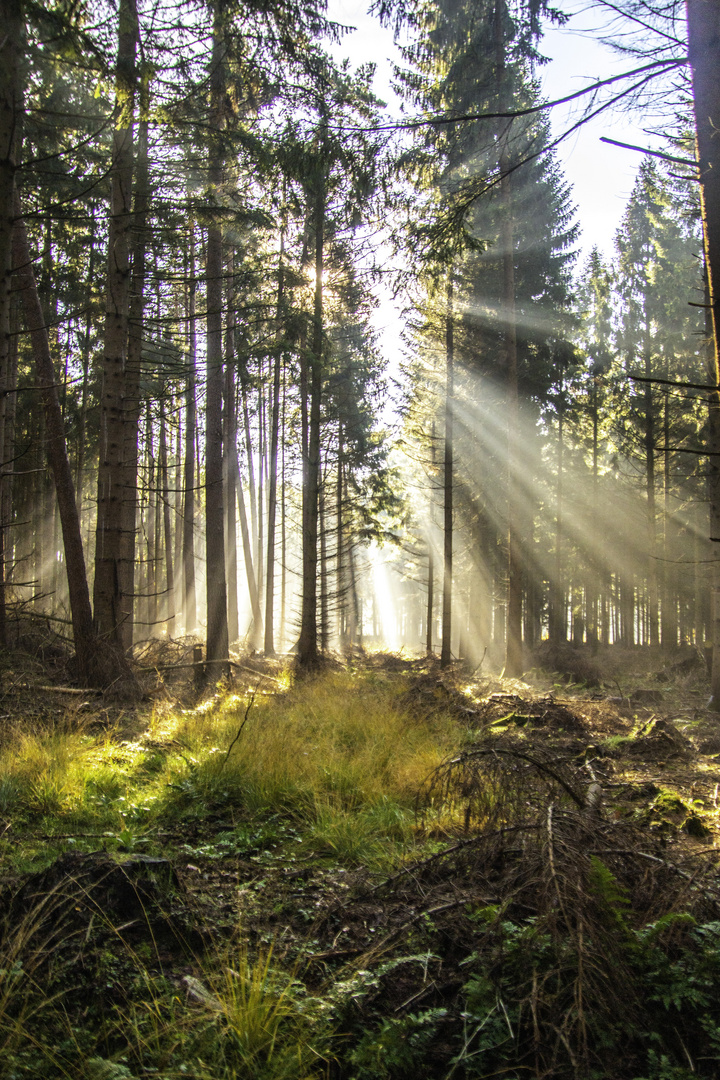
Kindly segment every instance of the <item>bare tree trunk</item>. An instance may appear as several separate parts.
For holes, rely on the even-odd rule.
[[[345,579],[346,575],[344,559],[345,550],[344,501],[344,429],[342,419],[338,420],[338,440],[336,490],[336,521],[337,545],[336,568],[337,612],[338,640],[341,651],[345,650],[347,643],[347,588]]]
[[[89,255],[87,289],[87,301],[88,307],[86,315],[82,349],[82,373],[81,398],[78,427],[78,440],[76,470],[76,495],[79,509],[82,510],[82,505],[84,482],[86,429],[87,421],[87,407],[89,385],[90,351],[92,320],[92,293],[95,274],[95,263],[96,249],[95,245],[96,227],[94,208],[91,208],[90,245]]]
[[[128,554],[123,544],[125,481],[124,454],[125,449],[126,371],[129,324],[130,275],[129,254],[129,237],[132,220],[133,124],[136,73],[135,62],[138,27],[135,0],[121,0],[119,15],[119,32],[116,74],[116,121],[113,140],[111,206],[109,229],[106,309],[104,333],[103,380],[101,403],[94,597],[94,615],[96,628],[108,640],[126,649],[131,639],[132,599],[121,592],[129,574],[121,564]]]
[[[302,556],[302,598],[300,634],[297,658],[299,667],[306,670],[315,667],[318,661],[317,640],[317,562],[320,437],[320,415],[323,351],[323,255],[325,220],[325,178],[318,178],[315,194],[314,221],[315,243],[315,275],[313,337],[309,366],[309,410],[306,445],[303,449],[303,489],[302,512],[303,531]]]
[[[329,643],[329,592],[327,546],[327,531],[324,466],[319,473],[319,526],[320,548],[320,607],[321,611],[320,632],[320,648],[323,655],[327,654]]]
[[[262,636],[262,615],[260,607],[258,591],[254,570],[251,539],[248,524],[244,493],[237,454],[237,446],[235,442],[231,448],[233,466],[236,477],[236,485],[238,509],[240,522],[244,561],[253,621],[250,638],[251,649],[255,649]]]
[[[278,453],[280,410],[281,357],[280,347],[276,346],[273,367],[268,494],[268,521],[264,650],[266,656],[275,656],[274,637],[275,544],[277,491]],[[278,284],[276,310],[276,332],[279,339],[283,332],[282,322],[284,305],[284,259],[285,225],[284,220],[281,228],[278,273]]]
[[[453,458],[454,386],[454,336],[453,283],[449,275],[447,285],[446,337],[446,385],[445,408],[444,459],[444,481],[443,485],[444,499],[444,543],[441,648],[440,665],[444,668],[451,664],[452,618],[453,529]]]
[[[232,309],[232,287],[233,255],[228,253],[228,271],[227,306],[225,340],[225,359],[224,446],[223,456],[226,490],[226,538],[228,609],[228,631],[230,641],[237,641],[239,634],[238,611],[237,530],[236,507],[236,489],[237,475],[231,450],[237,439],[235,370],[234,365],[234,336],[235,332],[234,313]]]
[[[707,292],[712,333],[712,382],[718,389],[709,393],[709,422],[708,427],[710,519],[711,539],[715,543],[714,560],[711,570],[713,646],[711,707],[720,712],[720,546],[720,459],[716,455],[720,452],[720,144],[716,135],[720,129],[720,8],[714,0],[686,0],[689,60],[692,72],[693,98],[696,132],[696,152],[699,168],[700,189],[707,282]]]
[[[207,283],[207,370],[206,393],[206,508],[205,512],[206,534],[207,659],[213,666],[208,668],[209,677],[222,675],[228,655],[228,633],[224,522],[222,400],[223,394],[222,317],[222,282],[223,268],[221,227],[216,220],[208,228],[206,261]],[[211,196],[217,199],[222,179],[222,163],[219,137],[225,89],[223,72],[221,6],[220,0],[215,0],[211,68],[211,123],[213,139],[210,151],[209,178]]]
[[[0,42],[0,389],[4,392],[0,401],[0,455],[4,455],[0,463],[0,645],[6,645],[6,557],[8,518],[6,511],[8,497],[7,478],[11,455],[6,454],[8,442],[6,438],[8,391],[13,384],[10,373],[12,344],[11,325],[12,238],[14,214],[13,199],[16,165],[19,148],[19,134],[24,110],[19,64],[23,51],[24,25],[21,0],[2,0],[0,11],[3,38]]]
[[[175,617],[175,596],[173,554],[173,538],[168,477],[168,461],[165,404],[161,396],[160,407],[159,453],[159,468],[160,472],[159,483],[161,489],[163,521],[165,565],[165,596],[164,611],[168,636],[172,637]]]
[[[559,404],[558,427],[558,446],[556,488],[556,512],[554,565],[553,578],[551,589],[550,626],[549,637],[555,645],[566,641],[566,627],[567,621],[563,550],[564,540],[563,500],[564,496],[564,404],[562,399]],[[563,392],[563,384],[561,380],[561,396]]]
[[[287,529],[285,469],[285,438],[283,436],[281,456],[281,590],[280,625],[279,633],[281,649],[285,650],[286,634],[286,597],[287,575],[287,539],[286,535]],[[283,434],[287,430],[285,421],[286,401],[285,370],[283,370],[282,417],[282,426]]]
[[[194,224],[190,224],[189,262],[189,274],[187,298],[187,337],[188,345],[185,399],[185,433],[183,527],[183,605],[185,633],[194,632],[197,625],[194,534],[195,528],[195,489],[196,419],[196,401],[195,397],[196,375],[196,327],[195,306],[196,294],[194,232]]]
[[[120,577],[120,592],[123,597],[127,618],[124,628],[124,639],[127,645],[132,645],[134,629],[134,612],[136,541],[138,506],[138,446],[141,405],[142,348],[144,335],[144,323],[147,234],[150,198],[148,164],[149,109],[149,71],[144,69],[140,78],[138,136],[137,145],[132,248],[132,276],[128,315],[128,340],[123,409],[122,502],[122,526],[120,538],[121,557],[118,569]]]
[[[519,500],[517,488],[519,423],[519,405],[514,254],[515,243],[511,183],[511,162],[507,147],[508,124],[499,133],[500,155],[501,242],[503,261],[503,308],[507,425],[507,600],[505,674],[512,677],[522,674],[522,567],[517,517]],[[495,20],[496,76],[500,102],[507,98],[504,29],[505,0],[496,0]]]

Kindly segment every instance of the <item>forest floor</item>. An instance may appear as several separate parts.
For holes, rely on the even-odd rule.
[[[358,655],[346,666],[335,661],[313,679],[293,680],[288,662],[236,657],[230,683],[202,692],[190,665],[191,643],[151,644],[135,657],[148,697],[137,707],[69,690],[62,650],[29,653],[26,649],[3,654],[0,699],[0,1076],[227,1080],[231,1078],[373,1080],[551,1077],[675,1080],[720,1076],[720,718],[706,709],[709,687],[702,657],[689,649],[668,657],[645,650],[545,651],[523,681],[387,654]]]

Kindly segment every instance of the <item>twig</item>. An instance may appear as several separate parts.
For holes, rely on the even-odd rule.
[[[43,691],[48,691],[74,695],[98,694],[102,694],[102,690],[95,688],[75,688],[50,685],[31,686],[27,684],[21,689],[29,689]]]
[[[244,718],[235,736],[229,746],[226,754],[220,765],[220,771],[224,767],[234,746],[237,742],[241,734],[248,719],[250,711],[253,706],[258,687],[256,687],[253,691],[246,710]]]

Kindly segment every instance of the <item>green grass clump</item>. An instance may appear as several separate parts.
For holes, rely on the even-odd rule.
[[[354,862],[375,862],[402,847],[411,837],[410,816],[417,791],[428,774],[457,745],[461,735],[450,717],[439,712],[430,720],[417,718],[401,703],[404,684],[363,673],[342,672],[303,681],[282,694],[264,693],[261,684],[251,707],[247,698],[229,694],[190,710],[152,713],[144,736],[125,740],[119,730],[98,735],[78,730],[24,731],[0,748],[0,815],[19,833],[63,834],[88,832],[113,838],[141,834],[147,839],[164,826],[227,808],[232,819],[280,814],[296,821],[306,830],[309,850]],[[33,850],[31,841],[23,853],[24,867]]]

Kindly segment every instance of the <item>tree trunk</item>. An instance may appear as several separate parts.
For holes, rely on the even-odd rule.
[[[280,348],[276,346],[273,367],[269,469],[268,486],[268,520],[264,651],[266,656],[275,656],[274,637],[275,544],[277,491],[278,453],[280,409],[281,359]],[[285,231],[284,220],[281,228],[278,273],[278,285],[276,311],[276,332],[279,339],[282,335],[283,329],[282,321],[284,308],[284,251]]]
[[[227,309],[225,323],[225,385],[223,447],[224,478],[226,487],[226,511],[225,534],[227,570],[228,616],[228,632],[231,643],[237,641],[239,635],[238,614],[237,526],[236,509],[236,471],[230,449],[237,439],[235,370],[234,363],[235,320],[233,306],[233,291],[232,280],[234,263],[232,251],[227,260],[228,279],[226,293]]]
[[[132,598],[123,594],[122,589],[128,578],[128,569],[121,564],[128,554],[123,542],[125,469],[126,371],[129,323],[130,276],[129,238],[132,221],[133,120],[136,73],[135,62],[138,27],[135,0],[121,0],[119,15],[119,35],[116,74],[116,120],[113,141],[110,221],[109,225],[106,309],[104,332],[103,378],[101,397],[94,596],[94,615],[96,628],[106,639],[125,649],[131,642]]]
[[[453,525],[453,458],[454,386],[454,336],[453,283],[449,276],[447,284],[446,337],[446,375],[443,494],[444,498],[443,529],[443,538],[444,542],[441,647],[440,665],[444,668],[451,664],[452,624]]]
[[[646,429],[645,434],[647,519],[648,533],[648,561],[647,566],[648,598],[649,640],[650,646],[657,646],[659,642],[659,614],[658,591],[657,556],[656,495],[655,490],[655,430],[651,379],[652,374],[650,326],[650,320],[646,311],[645,315],[643,352],[646,383],[643,390]]]
[[[194,532],[195,528],[195,481],[196,425],[196,319],[195,310],[196,292],[194,235],[194,224],[190,223],[189,274],[187,299],[187,369],[185,395],[185,430],[183,524],[183,608],[185,633],[194,633],[197,627]]]
[[[149,71],[143,70],[140,81],[138,138],[137,145],[132,247],[132,274],[128,318],[128,340],[123,409],[122,522],[120,541],[121,557],[119,565],[120,589],[128,616],[124,628],[124,639],[128,645],[132,644],[134,629],[134,611],[136,544],[138,501],[138,443],[141,408],[141,381],[144,328],[146,257],[150,197],[148,163],[149,111]]]
[[[165,407],[163,397],[160,403],[159,458],[159,468],[160,472],[159,485],[161,490],[163,522],[165,565],[165,577],[164,612],[168,637],[172,637],[175,618],[175,595],[173,553],[173,538],[168,477],[168,458]]]
[[[508,126],[506,122],[499,134],[500,199],[502,208],[501,227],[501,243],[503,262],[503,326],[506,386],[507,434],[507,594],[505,674],[511,677],[520,676],[523,668],[522,641],[522,567],[518,520],[518,474],[520,465],[517,458],[520,429],[516,317],[515,310],[514,226],[511,184],[511,162],[507,147]],[[498,98],[501,105],[510,97],[508,91],[503,18],[505,14],[505,0],[496,0],[494,27],[496,56]]]
[[[715,0],[686,0],[689,60],[692,72],[693,100],[696,130],[696,151],[699,168],[700,190],[709,310],[711,321],[713,347],[712,354],[713,384],[720,387],[720,145],[717,134],[720,129],[720,7]],[[711,568],[713,647],[711,707],[720,712],[720,546],[720,457],[710,456],[709,461],[709,483],[711,538],[715,543],[714,564]],[[709,393],[708,449],[712,456],[720,451],[720,389]]]
[[[78,439],[76,469],[76,496],[79,509],[82,513],[85,461],[85,452],[90,363],[90,352],[92,321],[92,299],[95,276],[95,263],[96,249],[95,245],[96,227],[94,208],[91,208],[90,242],[87,288],[87,309],[82,349],[82,372],[81,399],[78,426]]]
[[[7,645],[5,613],[6,609],[5,585],[6,579],[6,536],[8,521],[6,513],[7,499],[6,481],[9,459],[5,452],[8,391],[12,385],[10,374],[12,341],[10,324],[11,314],[12,234],[14,213],[13,202],[14,181],[19,143],[18,133],[23,113],[22,92],[19,70],[19,61],[23,51],[24,26],[21,0],[2,0],[0,7],[3,39],[0,43],[0,388],[2,395],[0,402],[0,514],[0,645]]]
[[[325,219],[325,177],[319,175],[315,195],[314,221],[315,241],[315,275],[313,336],[309,366],[309,394],[306,444],[303,448],[302,549],[302,597],[300,634],[297,657],[299,668],[309,670],[318,663],[317,638],[317,562],[320,437],[320,416],[323,351],[323,254]]]
[[[224,524],[223,458],[222,435],[223,362],[222,349],[222,288],[223,268],[221,227],[216,219],[208,227],[206,262],[207,284],[207,370],[206,393],[206,509],[205,513],[206,537],[207,660],[212,666],[208,667],[208,677],[215,678],[227,670],[228,632]],[[222,46],[221,1],[215,0],[211,68],[211,141],[209,167],[210,198],[218,199],[222,178],[220,132],[225,90],[222,63]]]

